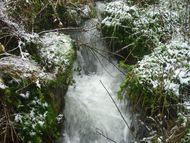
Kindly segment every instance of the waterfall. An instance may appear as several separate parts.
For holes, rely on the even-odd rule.
[[[78,42],[79,48],[77,52],[77,59],[75,67],[74,78],[75,83],[69,87],[67,94],[65,98],[65,108],[64,110],[65,122],[63,134],[63,138],[61,142],[68,143],[108,143],[114,141],[118,143],[127,143],[128,133],[128,129],[126,125],[120,115],[116,107],[111,99],[105,89],[100,82],[101,80],[107,89],[110,93],[125,116],[125,119],[130,122],[128,113],[125,112],[124,107],[121,102],[118,101],[116,95],[120,85],[123,78],[122,73],[113,65],[117,62],[106,53],[105,43],[101,36],[101,32],[99,32],[96,28],[97,19],[86,20],[83,27],[88,30],[84,32],[78,32],[73,35]]]

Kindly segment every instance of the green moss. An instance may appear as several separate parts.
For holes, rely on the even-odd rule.
[[[5,106],[7,110],[8,108],[9,114],[13,114],[16,116],[10,119],[14,122],[14,127],[16,130],[16,135],[22,137],[19,139],[23,142],[27,142],[31,141],[32,142],[38,143],[45,142],[43,141],[48,139],[47,138],[43,138],[44,134],[49,135],[47,136],[52,136],[52,139],[55,139],[57,137],[58,129],[56,125],[57,124],[56,119],[57,113],[53,109],[51,104],[48,105],[44,99],[49,97],[47,92],[43,93],[42,92],[35,84],[32,84],[21,90],[20,86],[21,87],[23,87],[22,82],[16,84],[19,84],[19,86],[15,86],[15,83],[8,88],[0,91],[1,96],[0,99],[0,106]],[[28,94],[28,97],[22,97],[21,94]],[[43,125],[38,124],[39,121],[44,122]],[[19,119],[15,119],[18,117],[19,115]],[[7,137],[10,138],[9,134]],[[44,114],[48,114],[46,115],[44,117]],[[25,81],[25,83],[27,82],[29,81]],[[0,112],[2,112],[3,108]],[[45,105],[47,104],[48,106]]]
[[[173,107],[169,105],[173,104],[177,104],[179,99],[173,93],[168,91],[168,92],[163,89],[162,81],[160,81],[160,85],[156,88],[154,88],[147,82],[148,83],[144,82],[142,83],[139,76],[135,73],[133,71],[133,66],[129,66],[127,73],[128,73],[125,79],[122,83],[120,87],[120,89],[118,93],[118,97],[121,99],[127,98],[132,103],[138,112],[139,109],[145,111],[147,116],[151,116],[155,115],[160,114],[164,115],[167,114],[167,116],[171,116],[170,118],[176,117],[177,116],[177,112],[175,112],[177,109],[177,107]],[[169,115],[166,111],[171,110],[174,114]]]
[[[11,113],[16,115],[14,121],[14,117],[11,122],[15,122],[15,128],[18,135],[22,138],[21,141],[24,142],[29,142],[29,141],[37,143],[41,143],[48,140],[49,139],[53,140],[58,137],[60,132],[58,126],[57,128],[57,123],[56,118],[58,114],[58,112],[54,109],[54,105],[50,102],[46,103],[47,101],[46,99],[50,97],[48,91],[47,91],[42,90],[46,87],[42,87],[42,89],[39,89],[35,84],[31,84],[22,90],[19,90],[18,86],[14,86],[14,84],[12,84],[9,88],[0,92],[1,93],[0,104],[2,104],[8,108]],[[22,97],[20,94],[28,94],[27,98]],[[43,125],[39,125],[41,124],[38,122],[43,122]],[[20,119],[15,119],[18,117]],[[23,85],[20,86],[23,87]],[[18,83],[21,84],[23,83]]]
[[[28,32],[40,32],[46,30],[52,29],[59,28],[63,26],[65,27],[70,26],[78,26],[78,19],[81,15],[77,12],[76,7],[81,7],[80,3],[84,3],[81,1],[77,1],[73,3],[66,1],[60,1],[38,0],[22,1],[24,0],[11,0],[8,4],[8,11],[9,15],[13,18],[19,23],[23,24]],[[95,15],[95,11],[93,10],[91,15]],[[84,1],[90,5],[92,5],[91,2],[88,2]]]
[[[91,13],[90,14],[92,18],[93,18],[97,17],[97,13],[96,8],[92,5],[91,7],[90,5]]]
[[[54,22],[55,18],[53,14],[54,14],[54,12],[52,6],[49,4],[48,4],[45,9],[41,11],[38,15],[37,14],[34,20],[33,27],[33,28],[35,32],[38,32],[51,29],[56,28],[57,24]]]
[[[130,0],[131,5],[132,4],[136,4],[143,7],[147,7],[147,6],[155,4],[159,4],[159,0]]]
[[[113,27],[109,26],[111,27],[102,26],[102,32],[105,36],[110,37],[115,37],[111,40],[107,40],[109,46],[111,43],[111,51],[116,52],[124,57],[127,57],[126,62],[129,63],[135,63],[139,60],[145,55],[151,53],[151,52],[155,46],[155,44],[152,40],[151,37],[144,36],[139,33],[140,34],[133,35],[138,31],[132,31],[132,29],[126,28],[122,28],[118,26]]]
[[[57,4],[57,2],[52,2],[48,0],[32,0],[28,2],[22,0],[19,0],[15,1],[8,3],[8,8],[9,15],[13,17],[16,21],[22,23],[25,27],[27,31],[32,32],[38,32],[42,31],[56,28],[60,26],[59,23],[61,19],[64,25],[66,21],[66,24],[68,21],[72,19],[67,19],[68,17],[65,5],[62,3]]]
[[[188,122],[188,125],[186,129],[184,130],[184,134],[181,135],[183,136],[180,141],[181,143],[185,143],[190,142],[190,124]]]
[[[33,40],[35,41],[31,41],[27,42],[23,48],[24,50],[25,48],[27,53],[28,52],[33,60],[37,62],[37,63],[41,63],[42,59],[42,58],[39,54],[40,50],[39,52],[40,48],[38,48],[42,46],[42,42],[41,44],[38,40]]]
[[[56,112],[59,112],[63,109],[59,106],[60,105],[55,103],[61,100],[59,99],[63,99],[63,97],[59,97],[57,100],[57,98],[54,94],[56,93],[56,90],[59,90],[63,93],[60,96],[65,94],[67,90],[68,86],[72,80],[72,74],[73,76],[72,70],[73,64],[75,60],[76,56],[76,53],[74,49],[70,49],[69,54],[68,53],[67,58],[69,62],[65,68],[64,71],[61,69],[60,70],[56,76],[56,78],[57,79],[48,81],[47,86],[48,84],[48,89],[46,89],[50,94],[51,98],[50,99],[52,100],[48,102],[51,102],[54,107],[54,108]],[[62,104],[64,103],[59,103]],[[61,102],[63,102],[62,100]]]

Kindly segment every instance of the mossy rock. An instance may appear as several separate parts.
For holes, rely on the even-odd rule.
[[[35,52],[32,50],[30,51],[31,57],[35,60],[27,59],[23,59],[17,56],[6,56],[0,59],[0,106],[5,106],[9,109],[9,114],[15,115],[11,119],[15,124],[16,131],[17,131],[14,135],[16,138],[16,133],[21,137],[20,140],[24,142],[28,142],[29,141],[38,143],[45,142],[56,138],[60,135],[61,125],[58,126],[57,117],[59,113],[61,113],[64,106],[64,96],[66,92],[72,78],[72,66],[76,56],[74,47],[74,43],[70,37],[60,33],[47,33],[38,38],[32,40],[36,42],[36,46],[33,42],[32,46],[39,50]],[[3,117],[5,108],[1,108],[0,112]],[[25,48],[29,51],[29,48],[33,48],[27,46],[32,44],[26,44]],[[12,136],[7,136],[7,142],[11,137]],[[0,139],[4,137],[4,133],[0,137]],[[38,60],[34,59],[39,56]],[[17,140],[15,137],[15,141]]]
[[[57,95],[54,99],[56,102],[55,106],[57,106],[57,110],[60,111],[61,109],[59,104],[63,105],[63,100],[65,92],[66,93],[68,85],[69,85],[72,78],[72,68],[76,55],[74,41],[67,35],[62,34],[55,32],[50,32],[52,33],[47,33],[43,35],[39,40],[43,43],[41,48],[40,49],[40,54],[42,59],[41,61],[42,65],[46,68],[46,70],[55,76],[55,80],[50,80],[49,85],[54,91],[58,91],[59,88],[61,92],[61,95],[57,94],[55,95]],[[61,97],[58,96],[63,96]]]
[[[36,62],[26,59],[21,59],[20,57],[16,56],[8,56],[0,59],[0,65],[1,73],[0,73],[3,78],[6,74],[9,76],[13,75],[12,76],[11,78],[16,80],[17,79],[26,78],[30,78],[32,81],[32,78],[36,79],[37,78],[42,78],[42,76],[44,73],[41,69],[37,64]],[[8,82],[10,82],[9,79]],[[6,77],[5,80],[6,82]]]
[[[178,98],[182,95],[187,96],[189,92],[187,87],[189,87],[190,79],[189,74],[190,76],[189,69],[189,58],[187,54],[190,48],[188,42],[184,42],[182,39],[178,38],[179,39],[173,39],[169,44],[165,45],[162,44],[154,49],[154,50],[151,54],[147,55],[140,61],[134,66],[131,67],[133,68],[128,68],[129,72],[126,77],[126,79],[123,83],[121,87],[122,89],[126,87],[129,89],[131,88],[129,87],[138,88],[133,90],[128,90],[128,92],[126,93],[132,94],[129,92],[131,92],[136,96],[131,96],[133,97],[138,96],[144,93],[147,97],[148,96],[150,100],[152,95],[156,96],[155,91],[159,91],[160,89],[160,92],[158,92],[158,96],[162,93],[166,95],[167,96],[172,96]]]
[[[74,41],[67,35],[61,33],[55,32],[49,32],[51,33],[46,33],[40,36],[41,37],[36,37],[29,42],[25,44],[25,48],[29,53],[33,59],[34,60],[42,67],[43,67],[44,71],[44,72],[51,78],[46,80],[46,84],[48,88],[43,89],[48,90],[50,94],[49,94],[51,97],[49,101],[54,105],[54,110],[55,108],[56,112],[60,112],[61,111],[63,106],[64,106],[64,96],[67,90],[67,88],[70,83],[72,79],[72,68],[74,61],[76,57],[75,46]]]

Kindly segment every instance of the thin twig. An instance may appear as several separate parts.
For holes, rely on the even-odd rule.
[[[110,51],[108,50],[100,49],[93,47],[89,46],[88,43],[83,43],[79,45],[84,45],[90,48],[94,49],[98,51],[102,51],[102,52],[106,53],[117,56],[123,59],[125,59],[123,56],[115,52]],[[96,41],[94,42],[100,42],[98,41],[100,40]],[[103,40],[103,39],[102,38],[102,40]]]
[[[103,50],[98,51],[100,50],[99,49],[89,46],[91,45],[85,44],[80,44],[83,45],[86,47],[91,49],[98,54],[108,61],[110,63],[120,72],[125,76],[126,74],[120,69],[119,68],[119,67],[109,60],[106,56],[99,52]]]
[[[113,77],[113,75],[106,69],[104,64],[102,62],[97,55],[93,50],[89,48],[89,49],[94,56],[99,62],[102,66],[105,71],[111,76]]]
[[[96,129],[96,133],[102,136],[108,140],[114,143],[118,143],[117,142],[103,134],[103,132],[101,133],[100,131],[102,130],[98,129]],[[99,131],[97,130],[101,130]]]
[[[110,97],[117,109],[124,122],[128,128],[132,136],[135,138],[135,135],[134,135],[132,130],[131,129],[129,125],[124,117],[124,116],[117,105],[115,101],[110,93],[101,80],[100,81],[100,82]]]

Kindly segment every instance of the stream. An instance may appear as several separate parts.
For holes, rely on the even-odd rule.
[[[129,114],[126,110],[124,104],[117,100],[116,95],[123,78],[123,74],[113,65],[118,64],[113,58],[107,54],[106,49],[105,43],[102,38],[101,32],[96,29],[97,19],[92,19],[85,21],[83,27],[88,30],[84,32],[77,32],[72,35],[77,42],[79,46],[79,50],[77,52],[77,59],[74,68],[75,70],[74,75],[74,79],[75,83],[69,87],[67,94],[65,98],[65,106],[64,110],[65,122],[62,140],[61,142],[68,143],[107,143],[111,142],[122,143],[128,143],[128,128],[121,117],[115,105],[108,94],[107,89],[124,115],[128,123],[130,123]],[[97,3],[97,9],[101,9],[101,3]],[[103,86],[104,85],[106,89]]]

